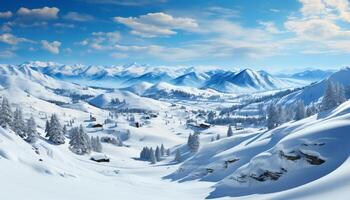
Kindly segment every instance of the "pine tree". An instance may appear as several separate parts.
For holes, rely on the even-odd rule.
[[[20,136],[20,137],[25,138],[27,135],[25,128],[26,125],[24,120],[23,117],[22,109],[19,107],[17,107],[14,113],[13,117],[12,128],[14,132]]]
[[[155,164],[157,162],[156,159],[155,153],[153,149],[151,147],[149,152],[150,158],[149,157],[151,164]]]
[[[102,152],[102,145],[99,137],[98,136],[96,137],[91,137],[90,142],[91,140],[91,149],[96,152]]]
[[[50,125],[49,120],[46,120],[45,129],[45,133],[46,133],[45,137],[49,137],[49,135]]]
[[[182,162],[182,157],[179,149],[177,149],[176,152],[175,159],[173,159],[177,162]]]
[[[268,108],[268,113],[267,126],[269,130],[275,128],[278,124],[278,112],[274,104],[270,104]]]
[[[220,140],[220,134],[217,134],[216,136],[216,140]]]
[[[165,149],[163,144],[161,144],[161,146],[160,150],[161,156],[165,156]]]
[[[166,151],[166,155],[169,156],[170,156],[171,153],[169,147]]]
[[[155,155],[157,162],[161,161],[161,154],[160,149],[157,145],[155,152]]]
[[[214,142],[215,141],[215,137],[213,135],[211,138],[211,142]]]
[[[62,128],[58,118],[56,114],[54,114],[51,116],[48,134],[49,140],[50,141],[55,144],[64,144],[65,142],[65,138],[63,134]]]
[[[346,101],[345,93],[345,89],[343,85],[339,83],[336,83],[335,86],[336,100],[336,104],[339,105]]]
[[[297,104],[296,109],[295,120],[300,120],[306,117],[306,112],[304,103],[302,101],[298,101]]]
[[[188,139],[188,143],[187,144],[189,148],[191,151],[192,152],[197,152],[199,148],[200,143],[199,140],[199,135],[198,133],[194,133],[193,135],[190,134]]]
[[[77,127],[72,128],[71,130],[70,139],[71,137],[70,143],[69,141],[71,151],[75,153],[80,155],[88,153],[90,153],[91,149],[91,144],[90,140],[88,136],[85,132],[81,124],[79,128]]]
[[[38,131],[37,133],[36,123],[33,117],[32,115],[27,121],[26,126],[25,131],[26,129],[27,136],[26,141],[30,143],[34,143],[38,140],[39,136]]]
[[[229,125],[227,133],[227,137],[229,137],[233,136],[233,133],[231,125]]]
[[[68,135],[67,126],[65,125],[64,124],[63,129],[62,131],[64,136],[67,136]]]
[[[7,98],[5,97],[3,97],[3,98],[0,111],[0,126],[4,128],[10,127],[12,125],[13,115],[10,104]]]
[[[321,103],[321,107],[322,111],[328,110],[337,106],[337,98],[335,92],[336,94],[336,89],[334,83],[332,81],[328,80],[327,83],[324,95]]]

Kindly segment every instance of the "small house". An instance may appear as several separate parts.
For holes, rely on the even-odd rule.
[[[101,124],[94,124],[93,123],[92,128],[103,128],[103,125]]]
[[[98,154],[99,155],[95,155],[91,156],[90,160],[97,162],[110,162],[110,160],[106,155],[102,155]]]

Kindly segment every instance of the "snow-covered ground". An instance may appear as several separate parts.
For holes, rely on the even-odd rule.
[[[204,81],[208,77],[202,72],[197,74],[184,69],[167,72],[172,77],[181,76],[177,80],[178,85],[160,82],[153,84],[141,81],[136,85],[120,89],[91,88],[70,83],[43,74],[44,70],[56,75],[65,70],[71,76],[85,72],[85,76],[101,73],[99,68],[94,68],[59,66],[54,63],[35,63],[39,69],[33,69],[32,63],[18,67],[1,65],[0,86],[0,96],[8,97],[13,110],[18,106],[22,107],[25,119],[34,116],[41,138],[33,145],[26,142],[10,129],[0,128],[0,199],[117,199],[282,199],[346,199],[350,190],[350,163],[349,158],[350,134],[350,100],[334,109],[316,114],[298,121],[291,121],[269,131],[261,124],[244,124],[235,128],[233,137],[227,137],[227,125],[214,125],[209,128],[201,128],[196,126],[205,121],[207,112],[242,104],[249,98],[253,97],[259,99],[236,111],[235,115],[249,116],[256,115],[259,105],[270,101],[269,97],[279,92],[282,88],[251,94],[225,94],[214,90],[187,86],[194,80]],[[63,125],[74,121],[73,126],[82,125],[89,136],[107,137],[123,141],[123,145],[104,143],[102,153],[93,152],[85,155],[74,154],[69,148],[69,138],[63,145],[55,145],[46,140],[44,130],[46,121],[55,112]],[[161,144],[170,149],[170,155],[162,157],[161,161],[154,164],[139,159],[142,148],[146,146],[155,148]],[[116,68],[107,70],[108,73],[127,73],[135,78],[149,72],[144,70],[148,67],[132,66],[124,67],[122,72]],[[191,153],[187,145],[188,135],[199,132],[200,147],[197,153]],[[191,94],[193,98],[155,98],[156,93],[170,91]],[[295,102],[297,96],[313,87],[322,87],[313,85],[305,89],[296,91],[281,98],[280,103],[285,103],[285,99]],[[347,73],[347,68],[330,78],[347,83],[341,74]],[[91,157],[109,157],[110,162],[100,163],[90,160]],[[174,161],[177,150],[182,153],[182,162]],[[259,72],[259,76],[269,79],[269,75]],[[92,128],[97,124],[101,124],[104,128]],[[249,72],[239,76],[243,78],[253,72]],[[135,121],[143,126],[137,128]],[[211,141],[219,135],[220,139]],[[90,120],[92,115],[96,120]],[[245,80],[250,84],[252,80]],[[319,97],[313,100],[319,101]]]

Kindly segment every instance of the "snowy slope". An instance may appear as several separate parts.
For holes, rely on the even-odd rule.
[[[157,111],[167,106],[168,106],[168,104],[152,99],[144,97],[141,97],[133,93],[126,91],[115,90],[114,92],[107,93],[101,94],[90,100],[89,103],[100,108],[115,107],[113,108],[122,109],[142,109],[154,111]],[[121,102],[125,100],[125,103],[123,103],[116,105],[111,104],[112,100],[117,98]]]
[[[284,199],[283,196],[287,196],[291,199],[307,196],[310,200],[314,196],[321,197],[316,189],[322,187],[323,193],[336,194],[333,187],[327,187],[326,180],[343,180],[342,176],[350,177],[350,171],[344,169],[349,167],[348,159],[350,151],[343,148],[350,145],[350,135],[344,133],[350,132],[350,100],[336,108],[336,109],[318,114],[297,122],[290,122],[270,131],[253,132],[246,134],[237,134],[230,138],[225,138],[205,145],[194,155],[185,161],[175,173],[167,177],[175,180],[188,181],[195,179],[217,182],[215,189],[208,197],[213,198],[228,196],[235,197],[244,197],[244,199]],[[350,188],[350,184],[348,180],[339,190],[343,190],[344,187]],[[346,197],[343,192],[341,196]],[[203,136],[207,138],[205,132]],[[288,191],[290,189],[296,192]]]
[[[346,67],[334,73],[327,78],[321,81],[306,87],[302,90],[291,94],[281,99],[279,102],[283,104],[288,104],[296,102],[297,100],[301,100],[307,105],[313,102],[319,102],[321,99],[324,93],[326,85],[328,80],[335,82],[341,83],[344,87],[346,87],[350,86],[350,68]]]

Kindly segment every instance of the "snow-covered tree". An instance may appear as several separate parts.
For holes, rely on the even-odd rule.
[[[91,144],[90,140],[88,136],[85,132],[81,124],[80,127],[75,127],[71,129],[70,136],[71,139],[70,142],[69,141],[71,151],[75,153],[80,155],[88,153],[90,153],[91,149]]]
[[[68,132],[67,130],[67,126],[65,124],[63,127],[62,133],[63,131],[63,135],[67,136]]]
[[[91,149],[96,152],[102,152],[102,145],[99,137],[98,136],[96,137],[91,137],[90,142],[91,140]]]
[[[30,143],[35,143],[39,137],[39,135],[37,131],[36,123],[32,115],[27,121],[25,129],[26,131],[27,136],[26,141]]]
[[[161,154],[160,149],[157,145],[155,152],[155,155],[157,162],[161,161]]]
[[[45,129],[45,133],[46,133],[45,137],[49,137],[49,134],[50,124],[49,120],[46,120]]]
[[[217,134],[216,136],[216,140],[220,140],[220,134]]]
[[[229,125],[227,132],[227,137],[229,137],[233,136],[233,133],[231,125]]]
[[[5,97],[3,97],[3,98],[0,111],[0,126],[4,128],[9,127],[12,125],[13,115],[10,104],[7,98]]]
[[[279,121],[278,117],[279,117],[278,111],[275,105],[274,104],[270,104],[268,108],[268,114],[267,125],[268,129],[272,129],[276,127],[277,127]]]
[[[22,109],[19,107],[17,107],[14,113],[13,117],[12,128],[14,132],[20,136],[20,137],[25,138],[27,134],[25,129],[25,125],[26,125],[24,120],[23,117]]]
[[[166,151],[166,155],[169,156],[170,156],[171,153],[169,147]]]
[[[176,150],[175,159],[173,159],[177,162],[182,162],[182,157],[181,153],[179,149]]]
[[[56,114],[53,114],[51,117],[49,125],[49,129],[47,135],[49,137],[49,141],[50,141],[55,144],[64,144],[65,142],[65,137],[62,130],[62,127]]]
[[[214,142],[215,141],[215,137],[213,135],[211,138],[211,142]]]
[[[165,148],[163,144],[161,144],[161,146],[160,150],[161,156],[165,156]]]
[[[296,106],[295,115],[295,120],[300,120],[306,117],[306,113],[305,106],[303,102],[304,101],[298,101]]]
[[[149,159],[151,163],[151,164],[155,164],[157,162],[156,158],[155,153],[152,147],[151,147],[149,151],[149,155],[150,155]]]
[[[318,109],[314,103],[313,103],[307,107],[306,112],[307,117],[311,116],[317,113],[318,111]]]
[[[337,105],[339,105],[344,102],[346,101],[345,93],[345,89],[343,85],[339,83],[335,83],[336,99]]]
[[[325,91],[321,104],[321,110],[323,111],[331,109],[339,105],[345,101],[346,101],[345,94],[345,90],[343,86],[341,84],[332,82],[333,81],[328,80],[327,83]]]
[[[194,133],[193,135],[190,134],[188,138],[188,140],[187,144],[189,148],[191,151],[192,152],[197,152],[199,148],[200,144],[199,139],[199,135],[198,133]]]
[[[207,118],[207,122],[209,122],[213,121],[216,116],[216,113],[214,111],[210,111],[208,114]]]
[[[321,108],[324,112],[324,110],[328,110],[336,106],[337,103],[336,102],[335,87],[333,82],[328,80],[326,86],[325,92],[323,97],[321,105]]]

